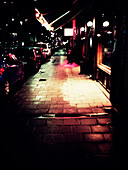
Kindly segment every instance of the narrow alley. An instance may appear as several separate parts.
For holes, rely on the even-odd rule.
[[[1,120],[4,131],[3,138],[3,148],[4,152],[3,157],[3,163],[5,167],[8,166],[14,169],[30,170],[51,169],[69,170],[74,169],[84,170],[101,169],[101,170],[108,169],[117,169],[120,163],[119,159],[120,159],[119,155],[120,149],[119,145],[120,141],[119,139],[118,126],[116,126],[116,119],[112,118],[116,115],[109,100],[109,95],[99,83],[91,79],[88,76],[79,74],[80,72],[80,66],[74,63],[72,64],[68,64],[63,50],[60,50],[56,55],[52,56],[49,62],[42,65],[39,72],[29,78],[23,86],[3,107],[3,115]]]

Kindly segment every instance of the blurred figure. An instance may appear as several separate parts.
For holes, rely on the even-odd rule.
[[[68,49],[67,56],[68,64],[71,63],[72,65],[73,61],[72,49]]]

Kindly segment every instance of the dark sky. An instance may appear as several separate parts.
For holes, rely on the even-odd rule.
[[[65,17],[58,22],[62,22],[60,23],[56,23],[56,27],[66,22],[71,18],[84,7],[86,8],[87,14],[88,16],[90,11],[89,5],[90,7],[91,5],[91,3],[95,1],[97,2],[99,1],[99,4],[97,3],[100,8],[100,5],[102,9],[103,5],[104,4],[109,6],[109,10],[113,0],[109,0],[101,2],[100,0],[59,0],[36,0],[0,0],[0,27],[10,22],[11,22],[11,18],[16,15],[18,16],[16,17],[20,16],[21,20],[23,18],[29,18],[29,20],[36,21],[35,18],[35,8],[38,8],[39,11],[44,14],[45,19],[50,23],[63,14],[69,10],[73,11],[72,12],[70,17],[66,19]]]
[[[47,14],[43,16],[47,18],[47,19],[51,21],[53,20],[72,8],[73,4],[74,3],[78,1],[78,0],[59,0],[60,1],[56,0],[35,0],[37,1],[31,0],[12,0],[9,2],[13,1],[19,10],[24,11],[24,13],[28,14],[32,15],[31,14],[34,10],[34,8],[38,8],[38,9],[41,13],[45,14]],[[79,1],[83,1],[81,0],[79,0]]]

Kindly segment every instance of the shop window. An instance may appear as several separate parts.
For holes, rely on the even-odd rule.
[[[110,74],[111,70],[111,59],[113,47],[113,43],[112,34],[111,35],[106,32],[106,33],[103,34],[99,42],[98,41],[97,52],[97,66],[99,67],[106,72]]]
[[[113,39],[112,34],[110,31],[111,34],[108,34],[108,32],[106,33],[104,33],[103,40],[102,39],[103,49],[103,55],[102,64],[103,64],[111,68],[111,58],[113,46]]]

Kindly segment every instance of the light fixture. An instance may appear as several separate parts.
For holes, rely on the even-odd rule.
[[[107,34],[112,34],[112,32],[111,31],[107,31]]]
[[[92,49],[92,36],[90,39],[90,46]]]
[[[101,34],[97,34],[97,37],[101,37]]]
[[[104,17],[104,13],[103,12],[102,17]]]
[[[109,21],[105,21],[104,23],[103,21],[103,27],[108,27],[109,25]]]
[[[23,25],[23,21],[20,21],[20,25]]]
[[[81,27],[81,32],[85,30],[85,28],[83,27]]]
[[[92,21],[88,21],[87,24],[88,27],[92,27],[93,25]]]
[[[39,13],[34,14],[36,15],[36,18],[39,18]]]

